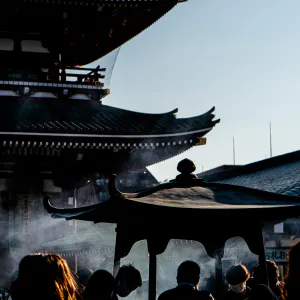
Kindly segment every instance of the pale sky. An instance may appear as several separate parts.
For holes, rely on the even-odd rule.
[[[207,135],[207,145],[195,147],[180,155],[149,168],[158,180],[171,179],[177,174],[176,166],[181,159],[188,158],[194,161],[199,172],[221,165],[233,163],[232,138],[235,136],[236,164],[246,164],[269,157],[269,122],[272,122],[273,156],[299,150],[300,108],[300,0],[190,0],[178,5],[171,11],[142,33],[122,46],[111,79],[111,95],[104,99],[103,104],[141,112],[156,113],[167,112],[175,108],[179,108],[178,117],[186,117],[199,115],[216,106],[216,118],[221,118],[221,122]]]

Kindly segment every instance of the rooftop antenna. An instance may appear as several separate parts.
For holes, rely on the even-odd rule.
[[[271,122],[269,123],[269,127],[270,141],[270,157],[272,157],[272,135]]]
[[[235,145],[234,136],[233,139],[233,163],[235,166]]]

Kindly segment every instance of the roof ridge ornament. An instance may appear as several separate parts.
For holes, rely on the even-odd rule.
[[[54,208],[51,204],[50,202],[51,196],[47,195],[45,195],[43,199],[43,203],[44,207],[47,211],[48,213],[52,213],[54,212]]]
[[[185,158],[178,163],[177,168],[177,170],[182,174],[177,175],[175,180],[178,181],[189,181],[193,179],[197,179],[198,178],[196,174],[193,174],[194,171],[195,173],[196,167],[193,161],[189,159]]]
[[[115,197],[122,198],[122,194],[116,187],[115,181],[117,176],[116,174],[112,174],[109,179],[108,185],[108,189],[110,197]]]
[[[175,118],[176,116],[176,115],[178,112],[178,108],[176,108],[174,109],[167,114],[169,114],[174,116]]]

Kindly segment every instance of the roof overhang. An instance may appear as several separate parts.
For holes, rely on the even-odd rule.
[[[277,223],[287,218],[300,216],[300,197],[288,196],[272,193],[241,187],[222,184],[207,183],[186,171],[187,166],[177,168],[182,173],[173,181],[143,190],[137,193],[123,194],[114,187],[114,176],[109,184],[110,199],[103,203],[91,206],[73,209],[55,209],[45,198],[45,206],[48,212],[55,218],[77,219],[97,222],[118,223],[118,232],[122,232],[124,245],[123,252],[126,256],[135,242],[142,239],[155,239],[157,244],[160,244],[160,252],[164,250],[170,238],[195,240],[203,243],[208,253],[213,256],[215,250],[223,247],[229,237],[240,236],[244,238],[253,253],[259,253],[257,235],[261,233],[261,227],[267,223]]]
[[[15,27],[18,32],[17,38],[24,40],[41,40],[42,46],[54,55],[63,54],[65,64],[72,66],[88,64],[107,54],[120,46],[149,27],[170,10],[178,3],[178,0],[167,0],[149,1],[143,0],[137,1],[127,0],[123,1],[109,0],[101,0],[95,1],[91,0],[79,1],[75,0],[63,1],[54,0],[50,1],[45,1],[41,0],[31,1],[10,0],[1,2],[0,38],[13,38],[12,33]],[[4,55],[3,54],[1,63],[2,67],[4,62]],[[53,63],[53,59],[49,59],[49,63]],[[40,54],[44,56],[48,56],[44,53]]]

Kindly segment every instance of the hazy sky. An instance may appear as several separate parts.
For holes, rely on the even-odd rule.
[[[232,138],[235,136],[236,164],[245,164],[269,157],[269,122],[272,121],[273,156],[300,149],[299,131],[300,127],[299,109],[300,83],[300,0],[190,0],[180,4],[141,34],[122,46],[113,73],[110,87],[111,95],[104,99],[104,104],[141,112],[158,113],[166,112],[175,108],[179,108],[178,117],[186,117],[199,115],[216,106],[216,118],[221,118],[221,122],[207,135],[207,145],[195,147],[180,155],[149,168],[152,173],[160,180],[173,178],[177,174],[176,167],[178,161],[186,157],[194,160],[198,172],[221,165],[233,163],[232,146]]]

